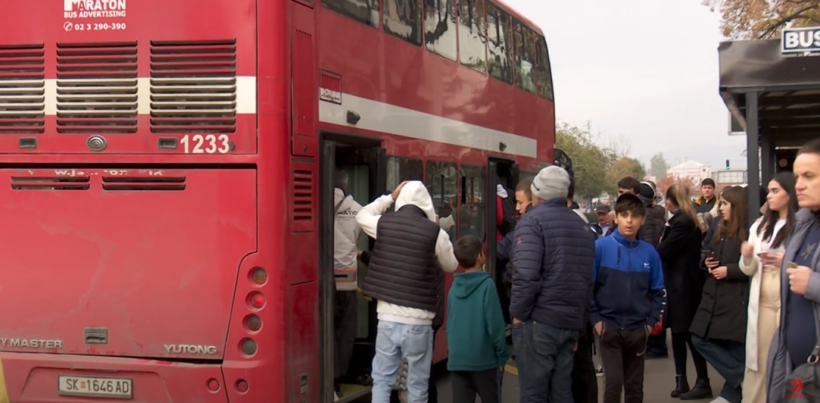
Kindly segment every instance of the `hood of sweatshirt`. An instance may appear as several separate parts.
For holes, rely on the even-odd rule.
[[[456,298],[461,299],[469,298],[476,290],[483,288],[482,285],[485,281],[492,281],[488,273],[483,271],[476,271],[474,272],[456,273],[454,276],[454,281],[449,292]]]
[[[395,209],[398,210],[407,205],[413,205],[421,209],[432,222],[436,222],[436,215],[430,195],[427,189],[423,183],[419,181],[408,181],[402,188],[396,200]]]
[[[340,211],[345,211],[351,208],[355,201],[353,197],[347,197],[344,192],[344,191],[339,188],[334,188],[334,207],[339,204],[340,200],[342,203],[337,210]]]

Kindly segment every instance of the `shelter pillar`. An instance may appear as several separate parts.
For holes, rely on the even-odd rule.
[[[759,174],[760,170],[759,153],[759,126],[758,117],[759,113],[758,102],[758,93],[754,91],[745,93],[745,98],[747,150],[747,166],[748,216],[749,222],[753,222],[759,216],[760,200],[760,191]]]
[[[773,179],[775,170],[775,164],[774,160],[775,148],[772,136],[764,130],[760,132],[761,166],[761,170],[762,176],[761,185],[765,187],[769,185],[767,184]]]

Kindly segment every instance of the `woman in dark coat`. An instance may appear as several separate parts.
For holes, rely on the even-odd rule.
[[[720,212],[722,219],[710,243],[711,250],[707,254],[702,267],[708,273],[702,296],[701,302],[690,327],[693,344],[709,363],[718,371],[725,381],[720,397],[731,403],[740,403],[742,398],[741,388],[745,367],[745,349],[747,316],[749,293],[749,278],[740,269],[739,264],[742,243],[747,239],[748,230],[747,193],[746,189],[739,187],[732,187],[725,190],[720,201]]]
[[[706,361],[692,345],[689,328],[700,302],[706,276],[700,268],[701,244],[701,235],[695,211],[692,205],[688,187],[674,183],[666,192],[666,206],[673,215],[669,220],[658,248],[664,266],[667,296],[667,303],[664,321],[672,333],[672,346],[676,372],[676,388],[671,392],[672,397],[690,396],[695,399],[711,398],[712,394],[708,378]],[[687,357],[687,344],[692,353],[698,379],[694,389],[690,390],[686,375]]]

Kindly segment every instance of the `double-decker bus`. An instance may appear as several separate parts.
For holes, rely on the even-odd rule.
[[[494,254],[495,184],[508,186],[552,160],[555,127],[552,85],[546,41],[536,26],[497,0],[45,0],[15,3],[14,10],[0,16],[0,217],[4,223],[0,279],[0,348],[11,402],[104,401],[173,402],[328,402],[333,400],[333,313],[332,290],[333,202],[331,176],[337,168],[350,172],[350,192],[362,205],[407,179],[424,180],[453,238],[468,233],[483,235]],[[375,306],[362,298],[358,303],[357,343],[348,383],[366,373],[375,348]],[[365,386],[346,385],[344,401],[368,392]],[[436,361],[447,356],[443,330],[436,345]]]

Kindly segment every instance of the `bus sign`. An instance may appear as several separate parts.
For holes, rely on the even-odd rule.
[[[793,54],[820,55],[820,27],[807,27],[805,28],[787,28],[783,30],[781,40],[781,53],[784,55]]]

